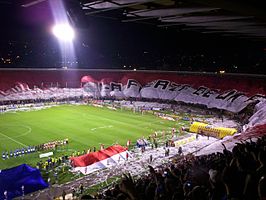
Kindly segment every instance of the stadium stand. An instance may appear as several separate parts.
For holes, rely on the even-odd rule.
[[[115,185],[112,189],[108,189],[103,193],[97,195],[94,199],[182,199],[200,200],[211,199],[265,199],[266,195],[265,190],[265,178],[266,170],[265,166],[266,162],[265,157],[266,138],[264,135],[255,142],[251,140],[243,143],[239,143],[233,148],[232,152],[224,148],[223,153],[214,153],[207,155],[197,156],[191,155],[176,157],[160,168],[156,169],[150,166],[150,173],[140,179],[135,180],[129,174],[125,174],[120,184]]]

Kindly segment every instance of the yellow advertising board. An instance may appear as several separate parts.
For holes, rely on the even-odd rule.
[[[196,135],[192,135],[192,136],[178,140],[174,142],[176,148],[177,147],[178,147],[188,143],[191,142],[196,139]]]
[[[191,132],[197,133],[202,135],[206,135],[219,138],[222,138],[228,135],[232,135],[236,133],[237,131],[237,129],[233,128],[215,127],[211,126],[211,125],[199,122],[193,122],[190,127],[189,130]]]

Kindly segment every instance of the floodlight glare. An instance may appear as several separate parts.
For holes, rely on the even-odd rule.
[[[68,42],[69,40],[69,42],[73,40],[75,35],[73,28],[70,25],[66,24],[58,24],[54,26],[52,30],[53,34],[60,40],[65,41],[63,42]]]

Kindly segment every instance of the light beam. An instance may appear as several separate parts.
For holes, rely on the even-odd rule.
[[[56,24],[52,29],[53,34],[60,40],[64,42],[70,42],[74,39],[75,35],[75,33],[72,27],[68,24]]]

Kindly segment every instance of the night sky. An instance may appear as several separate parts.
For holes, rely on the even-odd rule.
[[[69,65],[69,67],[87,68],[115,68],[120,69],[122,68],[153,69],[195,71],[216,71],[220,69],[227,69],[232,72],[242,72],[253,73],[260,69],[262,64],[265,64],[265,44],[247,40],[228,37],[224,37],[190,31],[183,31],[176,28],[160,28],[153,25],[138,23],[124,23],[119,20],[111,18],[108,12],[104,17],[94,16],[85,16],[81,9],[76,5],[66,5],[70,20],[76,31],[76,38],[74,42],[76,54],[76,59],[77,65]],[[0,56],[5,59],[12,56],[12,63],[2,63],[1,67],[61,67],[60,63],[61,59],[58,43],[54,36],[51,33],[51,28],[54,22],[52,13],[48,1],[28,8],[22,8],[7,4],[0,4],[0,23],[1,27],[0,34]],[[122,13],[116,13],[117,16]]]

